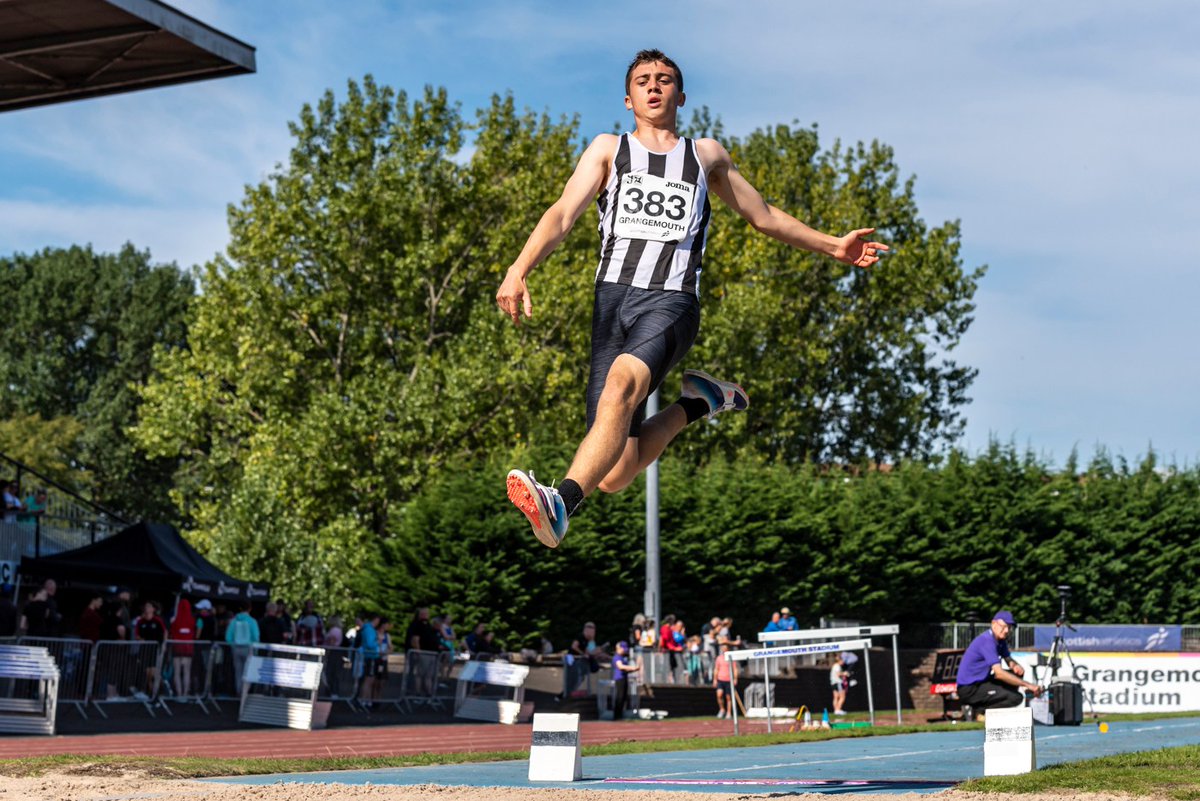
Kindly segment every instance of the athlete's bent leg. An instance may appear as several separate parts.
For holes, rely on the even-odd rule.
[[[630,423],[638,407],[648,394],[651,375],[649,367],[639,359],[628,354],[622,354],[615,359],[608,373],[598,405],[594,422],[578,449],[566,477],[577,483],[585,497],[594,491],[621,459],[629,440]]]
[[[598,485],[601,492],[612,493],[625,488],[653,462],[660,456],[667,446],[688,424],[687,414],[679,404],[671,404],[666,409],[643,422],[638,437],[629,437],[618,461]]]

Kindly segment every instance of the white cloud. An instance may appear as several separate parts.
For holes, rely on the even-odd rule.
[[[223,208],[176,206],[152,207],[116,204],[83,205],[7,200],[0,199],[0,218],[6,222],[5,252],[30,252],[50,247],[90,244],[98,251],[114,252],[129,241],[140,249],[149,249],[154,262],[176,262],[181,269],[187,269],[206,262],[226,246],[228,235]]]

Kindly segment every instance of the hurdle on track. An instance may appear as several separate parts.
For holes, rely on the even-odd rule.
[[[772,732],[770,669],[770,660],[783,657],[861,650],[864,654],[869,707],[872,725],[874,721],[874,711],[871,687],[869,650],[871,643],[869,639],[856,639],[778,647],[750,649],[725,652],[724,657],[728,662],[741,661],[764,660],[764,677],[766,693],[767,717],[767,731]],[[735,735],[739,733],[736,700],[731,704]]]
[[[898,640],[899,626],[895,624],[856,626],[833,628],[775,632],[763,632],[758,635],[759,643],[778,643],[805,642],[843,638],[870,638],[890,635],[892,643],[893,667],[895,679],[895,695],[897,723],[902,724],[902,714],[900,676],[898,653]],[[868,681],[868,698],[871,698],[871,689]],[[872,710],[872,723],[874,723],[874,715]]]

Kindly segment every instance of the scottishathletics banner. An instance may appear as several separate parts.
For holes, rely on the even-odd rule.
[[[1172,653],[1088,652],[1072,654],[1075,678],[1082,683],[1085,710],[1106,713],[1133,712],[1200,711],[1200,653]],[[1032,670],[1038,659],[1035,652],[1017,652],[1012,655],[1026,668],[1026,679],[1033,678]],[[1068,670],[1070,665],[1064,665],[1062,672]]]
[[[1076,630],[1063,629],[1065,644],[1070,651],[1100,651],[1107,652],[1124,651],[1141,652],[1145,651],[1178,652],[1182,650],[1182,627],[1178,625],[1102,625],[1082,624],[1075,626]],[[1034,649],[1050,650],[1057,628],[1047,625],[1034,626]]]

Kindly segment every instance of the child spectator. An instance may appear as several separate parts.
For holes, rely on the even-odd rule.
[[[616,646],[616,650],[612,662],[612,679],[614,684],[615,694],[613,710],[613,721],[622,720],[629,695],[630,675],[638,672],[641,668],[629,657],[629,644],[625,641],[619,641]]]

